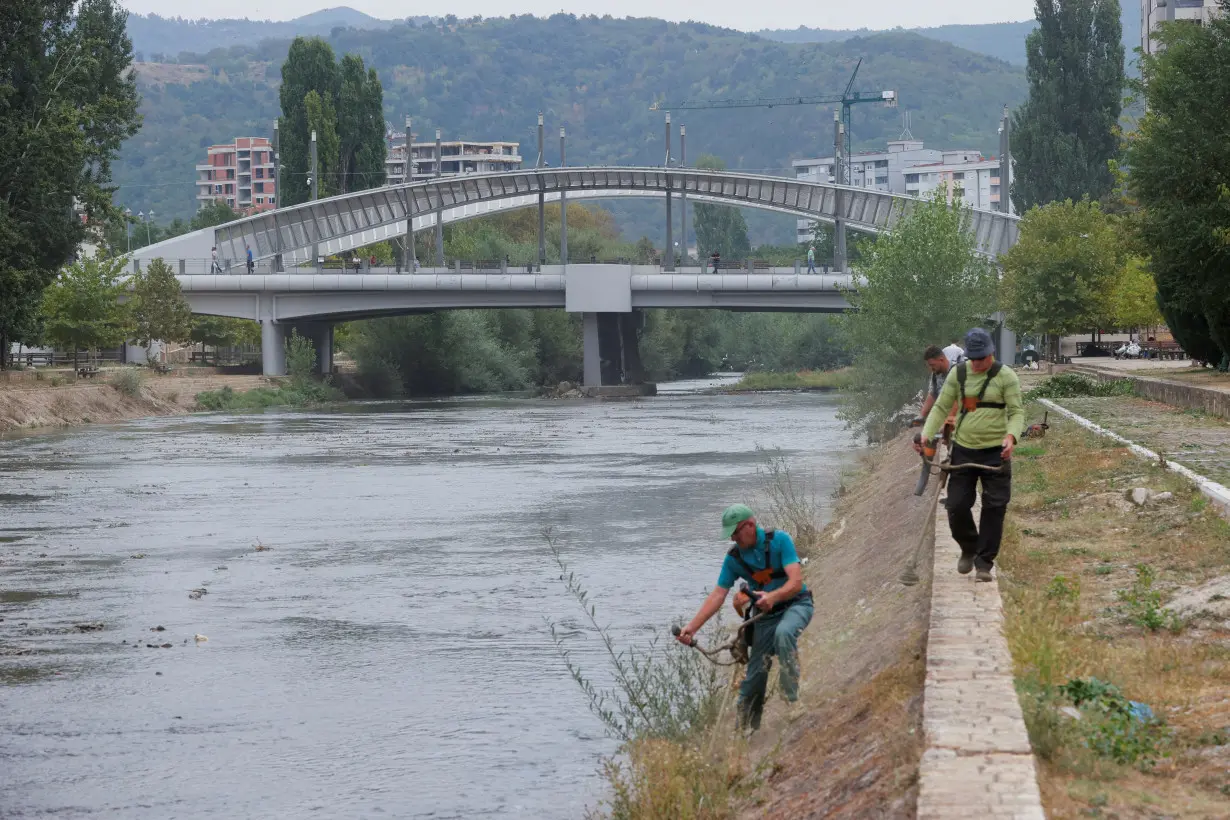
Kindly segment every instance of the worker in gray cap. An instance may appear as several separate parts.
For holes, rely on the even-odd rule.
[[[957,568],[959,573],[967,574],[976,568],[976,581],[993,581],[991,572],[1000,547],[1006,511],[1011,495],[1011,456],[1023,429],[1024,413],[1019,379],[1012,369],[995,360],[995,350],[991,336],[985,329],[973,328],[965,336],[965,361],[952,368],[937,399],[931,409],[915,447],[937,435],[945,421],[948,409],[956,402],[959,406],[951,457],[951,465],[976,464],[998,469],[994,472],[976,469],[958,470],[950,474],[946,506],[950,529],[962,552]],[[976,528],[972,512],[979,481],[982,489],[981,520]]]

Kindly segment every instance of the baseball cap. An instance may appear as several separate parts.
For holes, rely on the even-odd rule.
[[[723,512],[722,519],[723,534],[726,539],[730,539],[738,525],[749,519],[754,518],[754,514],[750,507],[743,504],[735,504],[730,506]]]

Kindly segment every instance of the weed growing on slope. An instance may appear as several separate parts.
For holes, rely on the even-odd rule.
[[[1175,613],[1163,607],[1161,592],[1154,588],[1155,574],[1151,567],[1145,564],[1138,564],[1135,569],[1136,577],[1130,589],[1117,591],[1117,598],[1122,603],[1121,611],[1126,621],[1154,632],[1164,628],[1176,633],[1180,632],[1184,625],[1183,619]]]

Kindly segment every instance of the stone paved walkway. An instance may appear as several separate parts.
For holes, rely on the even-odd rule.
[[[924,730],[927,743],[920,769],[919,820],[970,818],[1017,820],[1044,820],[1033,755],[1013,681],[1012,661],[1003,633],[1003,608],[998,583],[975,584],[973,574],[962,576],[955,569],[961,551],[949,532],[946,513],[941,503],[937,508],[933,582],[924,701]]]

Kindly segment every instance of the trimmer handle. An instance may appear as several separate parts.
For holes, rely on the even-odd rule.
[[[676,626],[672,628],[671,633],[673,637],[678,638],[682,631],[680,627]],[[687,645],[691,646],[693,642],[688,642]]]

